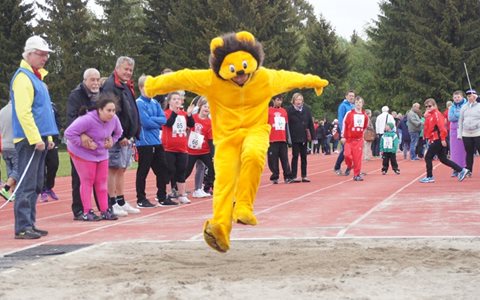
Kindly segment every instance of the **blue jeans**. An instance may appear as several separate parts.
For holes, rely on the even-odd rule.
[[[419,138],[419,132],[409,132],[411,141],[410,142],[410,157],[411,159],[415,159],[417,157],[416,154],[416,149]]]
[[[15,226],[15,233],[17,234],[22,231],[33,228],[35,226],[36,216],[36,205],[38,196],[42,191],[44,180],[45,159],[47,151],[35,151],[35,145],[29,145],[28,140],[25,139],[15,144],[15,148],[18,156],[18,172],[19,176],[25,173],[24,177],[21,183],[17,185],[16,189],[14,206]],[[34,155],[28,170],[25,170],[32,155]],[[48,145],[47,139],[45,137],[44,142]]]

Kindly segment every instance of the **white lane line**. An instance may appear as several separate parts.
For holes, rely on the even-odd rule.
[[[379,208],[384,207],[390,204],[397,195],[405,189],[410,186],[414,183],[417,183],[419,179],[425,176],[425,173],[422,173],[422,174],[411,181],[405,185],[396,190],[396,191],[373,207],[354,221],[338,232],[337,237],[343,237],[347,231],[361,222],[371,215],[371,214]],[[441,164],[439,163],[432,168],[435,169]]]

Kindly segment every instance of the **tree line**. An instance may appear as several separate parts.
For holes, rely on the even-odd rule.
[[[85,68],[96,67],[104,77],[111,75],[117,56],[127,55],[135,59],[135,79],[143,73],[157,75],[163,69],[208,68],[209,43],[212,38],[226,32],[248,30],[265,46],[265,67],[313,73],[329,80],[330,85],[319,98],[310,91],[303,91],[306,100],[318,118],[326,117],[330,120],[336,116],[336,110],[346,91],[352,89],[365,98],[367,107],[375,110],[383,105],[388,105],[398,111],[405,111],[413,102],[432,97],[443,103],[450,99],[451,91],[468,88],[462,62],[468,65],[471,80],[474,87],[480,82],[478,62],[480,53],[479,41],[480,19],[475,17],[480,11],[480,0],[440,0],[424,1],[390,0],[380,3],[381,14],[368,30],[368,38],[362,39],[355,33],[347,40],[337,36],[331,24],[320,15],[316,15],[311,4],[306,0],[99,0],[95,1],[103,10],[101,17],[87,7],[88,0],[46,0],[41,3],[24,3],[20,0],[3,0],[0,6],[0,101],[2,106],[8,101],[10,79],[18,66],[25,41],[32,33],[44,36],[54,50],[46,67],[50,73],[46,80],[53,100],[59,109],[61,116],[65,115],[66,100],[71,90],[81,81]]]

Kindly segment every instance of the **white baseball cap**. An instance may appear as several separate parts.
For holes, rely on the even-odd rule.
[[[44,39],[39,36],[36,36],[36,35],[27,39],[27,40],[25,44],[24,51],[33,50],[38,50],[48,52],[54,52],[54,51],[50,49],[48,44]]]

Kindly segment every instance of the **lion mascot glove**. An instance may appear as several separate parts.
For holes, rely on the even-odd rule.
[[[220,252],[227,252],[230,246],[230,234],[233,222],[249,225],[257,225],[257,220],[254,214],[254,202],[259,185],[269,144],[268,104],[272,96],[286,92],[296,88],[314,88],[318,96],[329,83],[318,76],[281,70],[274,70],[262,67],[264,55],[262,46],[251,33],[244,31],[236,33],[229,33],[213,39],[210,45],[210,69],[202,70],[194,70],[186,69],[154,77],[149,76],[145,83],[145,91],[148,97],[180,90],[187,90],[196,94],[205,96],[209,102],[212,121],[213,140],[215,145],[214,167],[216,176],[213,195],[213,217],[205,222],[203,233],[206,244]]]

